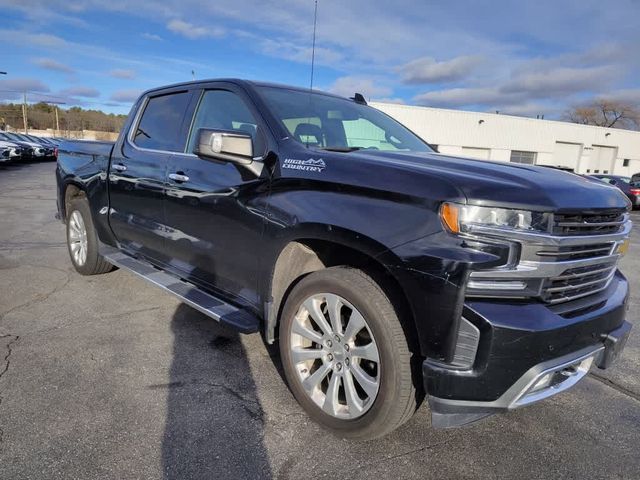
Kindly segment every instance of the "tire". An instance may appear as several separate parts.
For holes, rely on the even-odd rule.
[[[380,437],[396,429],[410,418],[417,408],[415,388],[412,377],[411,356],[406,337],[397,314],[389,298],[375,281],[361,270],[345,267],[332,267],[307,275],[293,288],[284,305],[280,325],[280,351],[285,377],[295,398],[313,420],[340,437],[364,440]],[[324,329],[314,318],[324,313]],[[328,336],[325,330],[338,323],[339,336],[334,328]],[[372,378],[377,381],[377,390],[374,394]],[[364,319],[364,329],[356,330],[362,322]],[[299,361],[308,356],[313,357],[308,360]],[[328,344],[331,334],[334,340]]]
[[[83,197],[76,197],[71,200],[67,206],[66,236],[69,255],[72,263],[76,271],[83,275],[92,275],[110,272],[114,267],[99,254],[97,234],[93,223],[90,208],[87,200]]]

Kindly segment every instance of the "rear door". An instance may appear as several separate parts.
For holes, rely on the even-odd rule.
[[[110,217],[110,225],[122,248],[136,255],[141,255],[154,260],[161,260],[164,252],[166,231],[165,227],[164,202],[166,173],[169,160],[174,153],[183,151],[186,143],[186,132],[188,128],[183,125],[193,92],[186,90],[179,90],[150,96],[145,98],[126,138],[114,148],[109,173]]]
[[[243,167],[226,162],[200,158],[192,154],[199,128],[234,130],[252,135],[255,158],[266,152],[266,140],[264,126],[258,113],[242,90],[228,84],[211,84],[211,88],[201,91],[191,129],[191,134],[184,153],[172,156],[169,163],[165,207],[168,232],[166,249],[172,256],[170,264],[189,280],[234,297],[256,303],[257,268],[264,218],[260,213],[266,203],[269,182],[264,178],[257,178]]]

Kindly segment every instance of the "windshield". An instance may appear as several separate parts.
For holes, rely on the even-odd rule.
[[[345,99],[319,94],[274,87],[258,87],[260,92],[273,113],[293,138],[304,145],[328,150],[349,151],[364,149],[391,151],[406,151],[429,152],[433,151],[426,143],[399,123],[376,109]]]

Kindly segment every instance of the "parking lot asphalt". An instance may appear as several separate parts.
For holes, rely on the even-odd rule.
[[[612,370],[594,372],[572,390],[534,406],[498,416],[461,429],[431,430],[427,406],[423,406],[411,421],[384,439],[358,443],[337,439],[309,420],[295,401],[280,376],[275,356],[258,335],[239,336],[122,269],[102,276],[82,277],[73,270],[66,250],[63,225],[55,219],[54,163],[0,166],[0,479],[110,478],[171,479],[208,478],[424,478],[640,478],[640,293],[640,234],[635,226],[630,252],[621,266],[633,286],[628,320],[636,325],[623,356]]]

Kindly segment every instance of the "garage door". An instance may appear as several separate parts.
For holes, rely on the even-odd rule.
[[[615,161],[617,149],[613,147],[601,146],[593,145],[593,149],[591,153],[590,164],[591,173],[613,173],[614,161]]]
[[[578,163],[582,150],[582,144],[563,142],[556,142],[553,155],[553,166],[563,166],[571,168],[578,172]]]
[[[477,159],[488,160],[490,159],[490,149],[483,148],[469,147],[462,147],[462,155],[466,157],[477,158]]]

